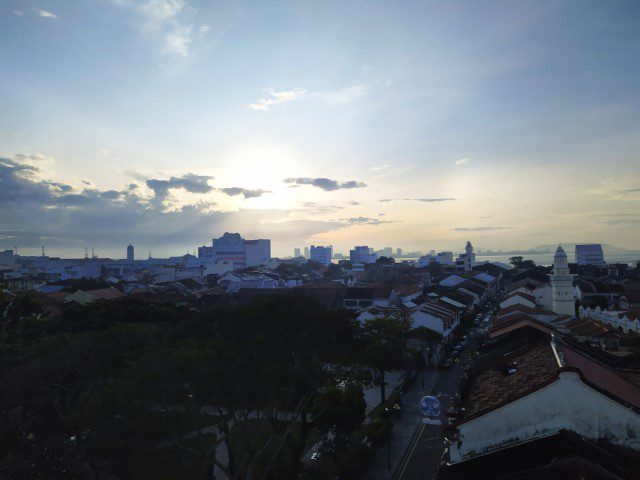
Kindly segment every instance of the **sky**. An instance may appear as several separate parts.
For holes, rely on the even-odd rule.
[[[0,249],[18,248],[19,254],[36,254],[44,244],[49,255],[81,257],[87,247],[102,256],[123,257],[127,243],[156,257],[187,253],[230,230],[249,238],[271,238],[273,255],[292,255],[294,247],[327,243],[344,252],[356,245],[461,251],[468,239],[478,248],[508,249],[563,242],[599,242],[640,250],[640,4],[636,1],[296,1],[74,0],[4,0],[0,10]]]

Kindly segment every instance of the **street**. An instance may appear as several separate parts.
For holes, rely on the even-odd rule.
[[[444,439],[441,425],[429,425],[421,424],[418,428],[418,432],[396,472],[394,480],[411,480],[426,479],[431,480],[439,467],[444,450]],[[459,363],[449,370],[439,371],[431,388],[426,390],[425,394],[439,396],[442,406],[440,419],[443,425],[448,421],[444,413],[450,408],[451,395],[456,392],[459,386],[460,378],[463,373],[463,365],[471,361],[471,354],[477,347],[477,341],[473,333],[477,328],[471,328],[468,335],[468,340],[461,353]],[[483,318],[488,315],[488,309],[484,309],[482,313]],[[483,322],[482,327],[488,326],[491,321]]]

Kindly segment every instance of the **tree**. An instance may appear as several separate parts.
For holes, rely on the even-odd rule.
[[[402,368],[405,363],[406,342],[405,338],[403,325],[401,321],[393,318],[384,317],[382,318],[375,318],[367,321],[364,327],[363,338],[364,336],[364,349],[363,353],[366,364],[373,369],[375,383],[380,386],[381,399],[380,403],[384,403],[386,396],[386,386],[385,375],[387,371]]]
[[[534,261],[532,260],[526,260],[521,256],[514,256],[509,258],[509,263],[516,268],[523,269],[534,268],[536,265]]]
[[[606,297],[602,295],[596,295],[591,298],[594,307],[600,307],[601,310],[606,310],[608,307],[608,302]]]
[[[366,407],[361,383],[351,382],[344,382],[340,384],[329,383],[321,394],[317,396],[313,403],[311,412],[318,429],[324,436],[323,451],[331,458],[334,465],[339,462],[340,454],[345,452],[349,449],[354,432],[361,426],[365,419]]]
[[[391,265],[395,264],[395,259],[391,257],[382,256],[378,258],[377,257],[375,264],[378,265]]]

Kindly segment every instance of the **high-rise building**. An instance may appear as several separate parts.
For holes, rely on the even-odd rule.
[[[130,244],[127,247],[127,261],[134,261],[134,246]]]
[[[562,247],[558,246],[554,256],[553,270],[553,274],[549,275],[552,289],[552,299],[553,311],[558,314],[575,315],[575,293],[573,285],[574,275],[570,274],[568,263],[567,256]]]
[[[297,258],[301,256],[301,249],[299,248],[294,248],[294,258]]]
[[[350,261],[353,263],[375,263],[377,257],[377,253],[370,253],[370,250],[368,246],[355,246],[354,249],[350,250]]]
[[[304,247],[304,258],[309,259],[310,259],[310,251],[309,247]]]
[[[401,255],[402,257],[402,248],[397,248],[396,251],[396,255],[400,257]]]
[[[576,264],[583,266],[591,265],[601,267],[605,266],[603,250],[601,244],[583,244],[581,245],[576,245],[575,250]]]
[[[223,236],[217,239],[212,239],[212,247],[204,246],[198,248],[198,257],[203,258],[214,257],[216,262],[222,260],[232,262],[234,269],[256,266],[271,258],[270,245],[270,239],[247,240],[243,239],[239,233],[231,233],[225,232]]]
[[[310,258],[311,260],[319,263],[324,266],[328,266],[331,262],[332,256],[332,246],[317,246],[311,245],[310,250]]]

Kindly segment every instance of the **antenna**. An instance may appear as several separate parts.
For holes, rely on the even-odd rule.
[[[149,250],[148,253],[148,258],[151,259],[152,258],[151,254],[151,250]]]
[[[16,246],[14,246],[14,255],[16,255],[17,257],[18,253],[18,247]]]
[[[41,256],[44,257],[45,255],[45,247],[43,244],[42,249],[42,251]]]

